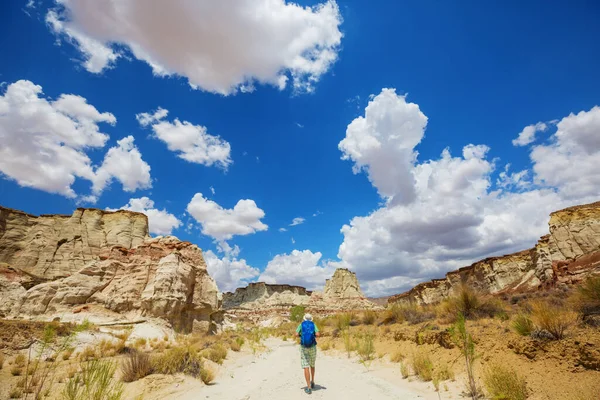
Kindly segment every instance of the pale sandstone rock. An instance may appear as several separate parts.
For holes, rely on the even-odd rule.
[[[338,268],[331,279],[327,279],[323,292],[323,296],[343,299],[346,298],[363,298],[364,296],[360,288],[358,280],[355,273],[343,268]]]
[[[96,260],[103,250],[112,246],[119,246],[130,248],[140,245],[148,236],[148,225],[147,218],[144,214],[126,211],[111,212],[95,209],[78,208],[71,216],[63,215],[49,215],[35,216],[0,206],[0,261],[39,278],[52,279],[68,276],[78,271],[91,261]]]
[[[387,303],[404,302],[414,302],[420,304],[436,303],[449,296],[463,283],[483,293],[494,293],[534,290],[559,283],[576,283],[593,273],[600,273],[600,202],[573,207],[554,212],[550,216],[549,229],[550,233],[540,239],[534,248],[505,256],[488,258],[447,274],[445,278],[422,283],[405,293],[390,297]]]
[[[188,242],[183,242],[172,236],[152,238],[148,236],[147,218],[142,214],[123,211],[114,213],[97,210],[79,209],[71,216],[36,217],[2,208],[4,227],[0,241],[0,253],[5,263],[0,268],[0,295],[7,307],[0,306],[0,313],[22,318],[33,317],[47,318],[77,313],[83,304],[96,314],[115,315],[133,320],[143,317],[167,320],[176,328],[183,331],[200,330],[204,332],[215,329],[212,316],[220,310],[221,300],[215,281],[209,276],[200,248]],[[71,256],[65,251],[60,259],[53,257],[45,270],[40,270],[41,260],[47,260],[46,253],[56,242],[75,232],[82,233],[79,243],[88,246],[73,250]],[[27,244],[33,229],[41,236],[30,241],[31,249]],[[57,248],[56,254],[68,248],[64,243]],[[46,234],[50,235],[50,240],[44,240]]]

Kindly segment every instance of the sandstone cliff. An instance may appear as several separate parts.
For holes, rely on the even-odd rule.
[[[239,288],[233,293],[225,293],[223,297],[223,308],[229,310],[265,312],[280,310],[287,311],[295,305],[302,305],[313,310],[326,311],[345,310],[377,308],[378,306],[366,299],[361,290],[355,274],[347,269],[337,269],[331,279],[327,279],[323,292],[311,292],[300,286],[281,285],[261,283],[250,283],[246,288]]]
[[[170,236],[154,238],[148,237],[148,223],[145,215],[128,211],[110,212],[93,209],[77,209],[72,216],[35,216],[0,207],[0,296],[3,300],[0,305],[0,316],[51,318],[81,311],[83,306],[93,306],[95,314],[120,319],[124,318],[155,317],[169,321],[176,329],[206,331],[211,328],[211,315],[220,309],[220,297],[215,282],[208,274],[201,250],[197,246]]]
[[[512,292],[534,290],[559,284],[570,284],[579,282],[590,274],[600,273],[600,202],[578,206],[554,212],[550,215],[549,234],[542,237],[534,248],[505,256],[487,258],[471,265],[448,273],[445,278],[422,283],[405,293],[390,297],[387,303],[402,302],[415,302],[421,304],[435,303],[450,295],[460,284],[464,283],[484,293]]]

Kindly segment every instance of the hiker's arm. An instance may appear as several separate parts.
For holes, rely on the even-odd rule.
[[[319,331],[318,330],[315,334],[316,337],[320,337],[321,335]]]

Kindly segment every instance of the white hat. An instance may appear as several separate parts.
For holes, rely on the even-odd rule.
[[[303,319],[305,320],[303,321],[312,321],[313,319],[312,315],[308,313],[306,314],[305,314]]]

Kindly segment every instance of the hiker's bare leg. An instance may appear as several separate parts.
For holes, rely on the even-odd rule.
[[[315,367],[310,367],[312,380],[310,381],[313,382],[315,381]]]
[[[308,367],[306,368],[304,368],[304,372],[305,378],[307,385],[308,388],[310,388],[310,372]]]

